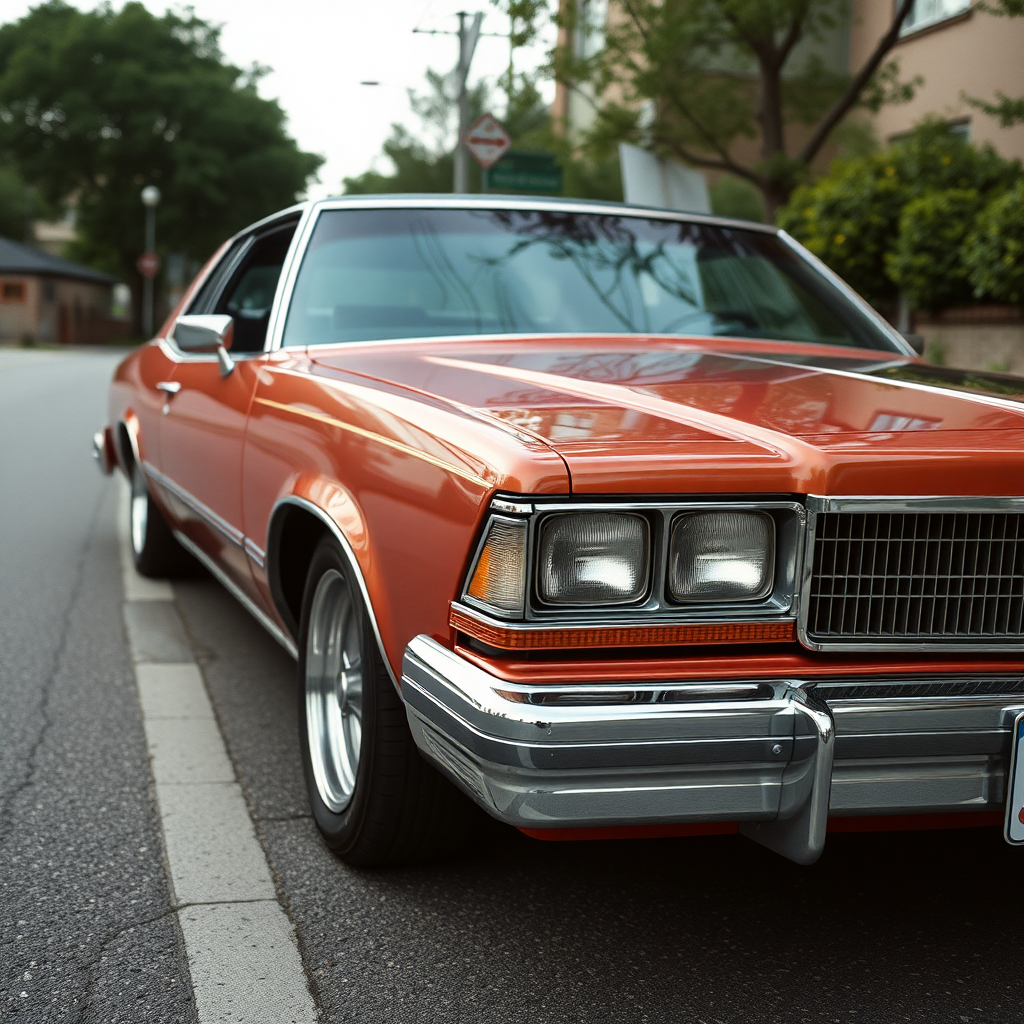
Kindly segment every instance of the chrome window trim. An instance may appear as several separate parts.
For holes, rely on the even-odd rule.
[[[535,497],[528,503],[519,498],[499,495],[492,501],[501,502],[499,516],[513,516],[506,506],[521,505],[520,516],[527,518],[527,596],[523,618],[504,618],[492,608],[485,611],[494,618],[493,625],[511,628],[631,627],[682,623],[763,622],[793,621],[806,547],[802,538],[806,513],[804,503],[783,497],[748,498],[730,495],[709,495],[694,499],[611,500],[600,498],[593,501]],[[583,512],[629,513],[661,517],[649,535],[650,579],[645,598],[640,602],[590,607],[542,605],[537,600],[538,547],[540,522],[548,515]],[[784,530],[774,521],[776,545],[773,560],[773,586],[765,597],[747,601],[718,602],[670,601],[667,590],[668,536],[680,512],[737,511],[775,512],[786,519]],[[485,519],[455,605],[474,607],[462,609],[479,617],[476,604],[467,598],[469,585],[493,511]]]
[[[295,256],[298,237],[313,205],[307,201],[271,215],[240,231],[227,240],[228,251],[223,259],[211,265],[202,276],[195,280],[190,289],[190,302],[185,312],[189,312],[196,296],[213,274],[221,268],[230,254],[230,246],[240,239],[247,238],[247,244],[240,248],[231,259],[231,264],[225,275],[225,284],[252,247],[257,235],[277,226],[283,226],[298,214],[295,231],[293,235],[285,258],[272,305],[263,349],[256,352],[231,354],[235,361],[262,356],[273,350],[272,341],[281,306],[282,284]],[[174,362],[217,362],[216,354],[188,354],[179,349],[174,343],[173,328],[166,337],[161,336],[156,339],[164,354]]]
[[[310,204],[303,214],[296,229],[289,252],[278,283],[278,289],[267,330],[267,351],[274,352],[281,349],[286,322],[299,270],[305,257],[309,242],[324,205],[320,202]],[[303,348],[306,346],[288,346],[292,348]]]
[[[293,240],[293,247],[279,283],[278,306],[272,314],[268,330],[268,352],[282,349],[285,319],[283,312],[289,308],[300,266],[319,218],[325,212],[341,210],[394,209],[530,210],[632,217],[699,224],[750,231],[782,237],[784,233],[774,226],[715,216],[614,203],[536,199],[511,196],[449,196],[435,195],[364,198],[330,197],[310,203],[305,209]],[[456,335],[447,337],[427,336],[420,338],[387,339],[359,342],[338,342],[337,346],[395,343],[407,344],[418,341],[471,340],[475,337],[485,338],[548,337],[553,335],[533,333],[522,335]],[[900,351],[916,355],[899,335]],[[844,285],[844,292],[854,296],[859,307],[865,303]],[[575,338],[592,335],[577,332],[561,335]]]
[[[228,249],[224,258],[212,267],[195,288],[188,307],[185,311],[186,315],[193,313],[199,292],[213,277],[223,269],[222,277],[218,289],[212,297],[215,303],[223,292],[225,286],[237,269],[242,260],[246,257],[251,250],[255,242],[255,233],[245,236],[233,238],[228,244]],[[231,248],[239,241],[243,243],[232,253]],[[170,336],[173,339],[173,330]]]
[[[932,652],[1020,653],[1024,647],[1021,643],[977,642],[948,642],[938,643],[925,640],[881,643],[876,642],[818,641],[809,636],[807,625],[813,569],[813,556],[817,515],[822,512],[878,512],[882,513],[945,512],[1024,512],[1024,497],[1000,496],[850,496],[835,497],[808,494],[802,569],[796,600],[797,639],[802,646],[815,651],[858,652]]]
[[[891,325],[864,299],[822,261],[783,229],[777,229],[777,237],[799,257],[833,285],[861,314],[887,337],[896,347],[896,353],[907,355],[915,360],[920,360],[919,355],[899,332]]]
[[[284,318],[282,314],[287,308],[291,293],[286,284],[293,279],[294,270],[301,261],[301,255],[305,250],[304,240],[306,226],[310,221],[313,205],[305,204],[302,208],[283,263],[269,317],[263,352],[274,352],[278,346],[274,342],[283,326]]]

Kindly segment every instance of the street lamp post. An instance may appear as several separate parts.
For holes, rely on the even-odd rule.
[[[150,185],[142,189],[141,198],[146,210],[145,233],[145,253],[155,255],[155,231],[156,209],[161,199],[161,192],[156,186]],[[154,328],[154,273],[144,274],[143,311],[142,323],[144,336],[148,338],[152,335]]]

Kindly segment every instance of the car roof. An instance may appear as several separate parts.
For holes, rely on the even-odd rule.
[[[671,210],[662,207],[566,197],[544,197],[496,194],[396,193],[347,195],[305,201],[262,219],[237,234],[242,235],[292,214],[299,214],[308,209],[346,209],[426,208],[441,209],[556,210],[607,215],[612,214],[692,222],[757,231],[769,234],[778,234],[778,229],[773,225],[688,211]]]

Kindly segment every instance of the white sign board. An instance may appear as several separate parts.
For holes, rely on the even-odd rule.
[[[696,213],[712,213],[705,175],[701,172],[684,167],[674,162],[657,158],[653,153],[632,145],[620,144],[619,153],[625,202]]]
[[[462,141],[466,149],[473,157],[481,168],[485,170],[492,166],[511,148],[512,139],[502,124],[490,114],[486,113],[479,117],[471,124]]]

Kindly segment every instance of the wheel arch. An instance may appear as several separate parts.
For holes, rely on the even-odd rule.
[[[116,442],[115,447],[120,467],[127,478],[131,479],[132,469],[135,464],[142,465],[142,458],[140,450],[138,419],[129,411],[117,424],[115,438]]]
[[[330,514],[310,500],[294,494],[281,498],[275,505],[271,514],[265,563],[268,588],[278,614],[296,643],[300,642],[299,627],[302,599],[309,567],[316,548],[324,536],[330,536],[337,542],[361,595],[381,658],[396,689],[400,692],[400,685],[389,661],[368,587],[353,546],[343,529]]]

